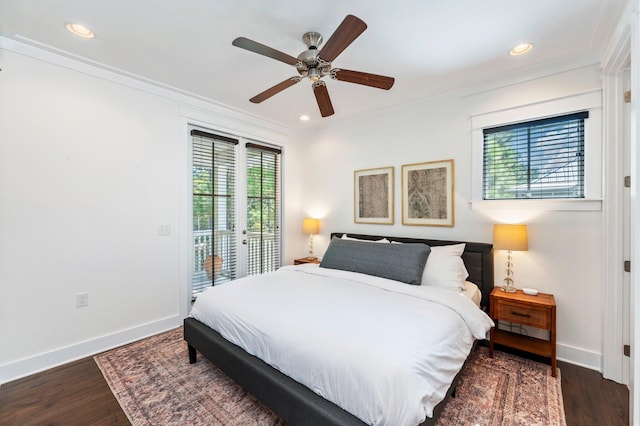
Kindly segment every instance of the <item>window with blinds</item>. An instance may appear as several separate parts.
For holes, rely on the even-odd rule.
[[[247,193],[247,243],[248,247],[247,266],[247,275],[254,275],[277,270],[280,266],[280,159],[281,151],[274,148],[248,143],[246,147]]]
[[[193,251],[192,294],[194,298],[207,287],[222,282],[234,279],[236,272],[236,240],[235,236],[236,218],[236,153],[237,139],[205,132],[195,129],[191,131],[193,151],[192,181],[193,185]]]
[[[487,200],[518,199],[584,198],[584,171],[585,121],[588,117],[588,112],[583,112],[492,128],[483,129],[484,146],[483,151],[483,198]]]

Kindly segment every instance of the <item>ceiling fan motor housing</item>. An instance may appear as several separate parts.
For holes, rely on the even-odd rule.
[[[321,60],[318,56],[318,48],[323,40],[321,34],[314,32],[308,32],[303,35],[303,40],[309,49],[304,51],[298,55],[299,64],[296,67],[299,73],[303,77],[308,77],[311,81],[316,82],[321,78],[329,74],[331,70],[331,64]]]

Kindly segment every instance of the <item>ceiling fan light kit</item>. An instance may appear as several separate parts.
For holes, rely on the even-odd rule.
[[[232,43],[233,45],[255,53],[260,54],[296,67],[299,76],[291,77],[273,86],[250,99],[251,103],[260,103],[306,78],[312,81],[312,88],[322,117],[333,115],[334,111],[326,85],[322,78],[326,76],[336,80],[387,90],[393,86],[395,79],[391,77],[336,68],[332,68],[332,61],[353,42],[367,27],[363,21],[352,15],[348,15],[342,22],[324,45],[323,49],[318,50],[323,41],[322,35],[316,32],[306,32],[302,38],[307,46],[307,50],[294,57],[262,44],[243,37],[236,38]]]

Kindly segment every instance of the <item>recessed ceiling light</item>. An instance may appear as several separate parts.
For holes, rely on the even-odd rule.
[[[513,56],[517,56],[522,55],[527,53],[533,49],[533,44],[528,42],[524,42],[526,43],[521,43],[512,48],[509,52],[509,55]]]
[[[299,120],[302,121],[309,121],[310,119],[311,118],[307,115],[301,115],[300,117],[299,115]]]
[[[65,25],[66,29],[75,35],[81,37],[90,39],[95,38],[95,34],[88,28],[83,25],[75,23],[66,23]]]

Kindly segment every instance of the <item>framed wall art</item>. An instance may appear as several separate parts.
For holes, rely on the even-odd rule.
[[[385,167],[372,169],[358,170],[354,171],[354,223],[383,224],[394,224],[394,198],[393,189],[394,167]]]
[[[454,227],[454,160],[441,161],[402,165],[402,225],[441,226]]]

